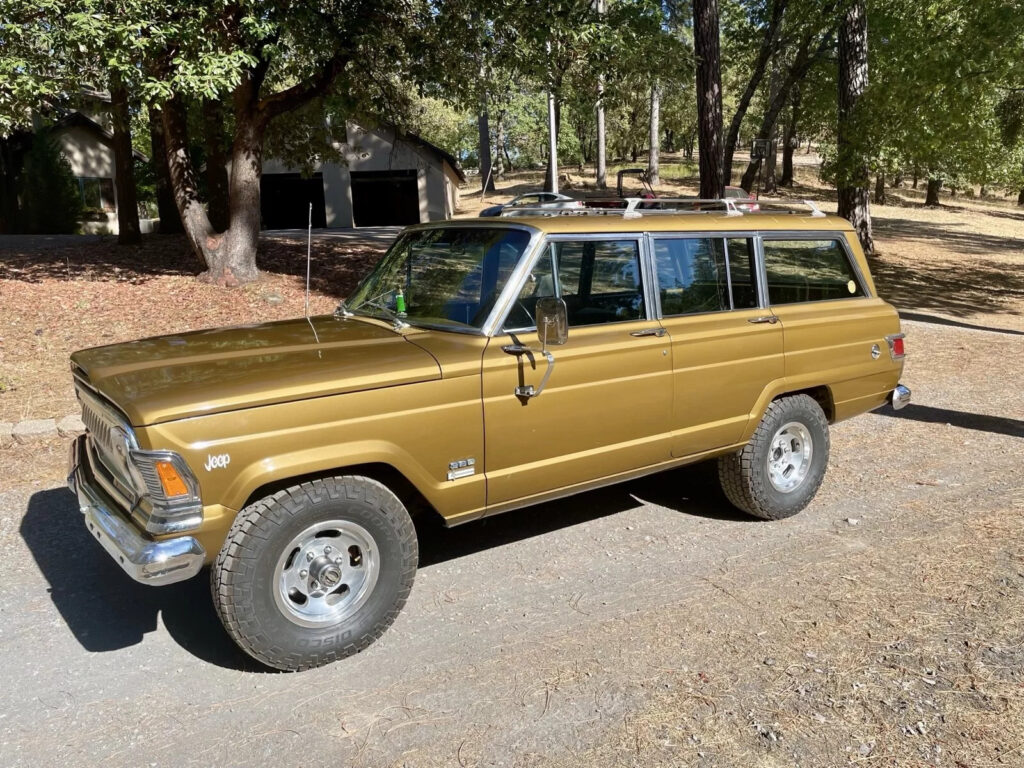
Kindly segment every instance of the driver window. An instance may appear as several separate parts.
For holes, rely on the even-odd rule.
[[[507,330],[533,327],[534,308],[538,298],[559,296],[566,302],[569,326],[581,326],[644,319],[645,315],[638,240],[588,240],[551,242],[532,271],[505,325]]]

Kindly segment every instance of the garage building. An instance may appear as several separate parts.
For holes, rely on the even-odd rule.
[[[265,229],[306,228],[312,202],[314,227],[348,227],[413,224],[452,217],[458,205],[460,183],[466,179],[454,156],[415,135],[401,132],[389,125],[368,129],[350,122],[346,126],[346,141],[335,146],[344,159],[344,163],[325,162],[317,164],[312,175],[307,177],[273,159],[264,161],[261,185],[261,213]]]

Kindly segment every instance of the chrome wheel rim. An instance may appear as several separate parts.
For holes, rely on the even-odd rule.
[[[276,603],[284,616],[294,623],[306,627],[318,627],[334,624],[350,616],[368,600],[378,579],[380,568],[379,554],[373,536],[362,526],[347,520],[329,520],[310,525],[290,541],[277,561],[274,574],[274,595]]]
[[[813,451],[813,442],[809,431],[806,426],[798,422],[790,422],[781,427],[774,435],[769,445],[767,461],[767,473],[772,486],[778,491],[785,493],[793,492],[803,483],[809,472]]]

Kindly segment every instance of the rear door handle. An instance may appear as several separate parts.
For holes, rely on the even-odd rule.
[[[650,328],[631,332],[630,335],[634,337],[650,337],[648,336],[662,337],[666,335],[666,329],[662,327]]]
[[[767,316],[762,316],[754,318],[749,319],[748,322],[752,324],[760,324],[767,323],[774,324],[778,322],[778,317],[774,315]]]

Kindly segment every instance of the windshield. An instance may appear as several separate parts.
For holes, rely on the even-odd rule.
[[[457,330],[480,329],[490,313],[508,278],[529,244],[530,234],[524,230],[497,228],[457,228],[451,227],[406,232],[395,242],[375,268],[363,281],[345,304],[347,311],[418,325]]]

